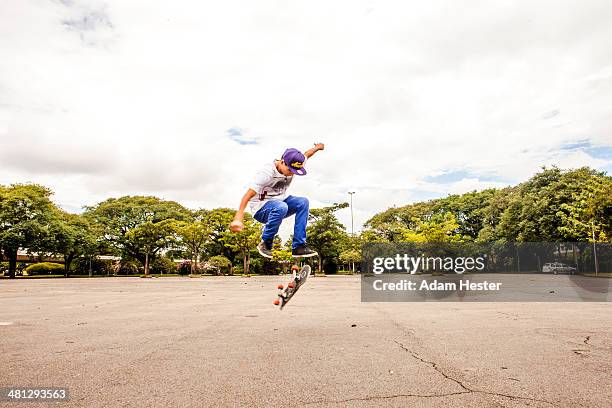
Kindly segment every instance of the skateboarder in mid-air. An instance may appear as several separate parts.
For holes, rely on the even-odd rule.
[[[286,149],[281,158],[268,162],[257,172],[249,188],[242,198],[239,208],[230,226],[231,231],[238,232],[244,228],[243,219],[245,208],[250,202],[250,209],[255,220],[265,224],[262,235],[262,240],[256,248],[263,257],[271,258],[273,240],[278,231],[283,219],[295,214],[295,222],[292,246],[292,256],[297,257],[307,257],[316,256],[317,252],[309,248],[306,243],[306,227],[309,211],[309,202],[307,198],[286,195],[286,191],[291,183],[294,175],[302,176],[306,174],[304,166],[306,161],[318,151],[324,149],[324,144],[318,142],[314,147],[303,153],[293,148]]]

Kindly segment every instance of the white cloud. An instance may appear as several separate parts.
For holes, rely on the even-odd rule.
[[[286,147],[308,148],[313,142],[326,142],[326,150],[308,162],[309,176],[295,181],[292,193],[310,196],[313,206],[348,200],[348,191],[355,190],[355,223],[357,227],[377,211],[413,200],[520,182],[544,165],[571,167],[588,165],[603,169],[612,166],[610,155],[592,157],[587,150],[566,150],[563,146],[580,141],[607,152],[612,144],[612,55],[610,51],[612,7],[608,1],[473,2],[281,1],[172,2],[152,1],[70,1],[28,2],[9,0],[0,4],[0,183],[36,181],[54,188],[59,203],[71,210],[115,194],[154,194],[195,207],[236,206],[256,166],[281,154]],[[429,177],[459,170],[470,175],[452,182],[427,182]],[[339,216],[350,229],[350,211],[343,210]]]

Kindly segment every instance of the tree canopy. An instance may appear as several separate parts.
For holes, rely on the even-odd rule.
[[[486,242],[507,241],[529,242],[534,241],[590,241],[594,231],[597,242],[610,242],[612,230],[612,178],[604,173],[587,168],[564,171],[554,167],[544,169],[525,182],[513,187],[476,191],[389,209],[373,216],[365,223],[368,241],[398,241],[421,242],[470,241]]]
[[[228,227],[236,212],[229,208],[189,210],[176,202],[149,196],[127,196],[108,199],[86,209],[82,214],[69,214],[51,202],[51,189],[35,184],[15,184],[7,186],[0,185],[0,251],[8,261],[9,276],[15,277],[18,252],[51,254],[64,261],[64,273],[69,276],[74,260],[78,265],[88,260],[90,272],[98,256],[111,254],[121,258],[121,264],[113,268],[107,264],[103,270],[148,271],[160,255],[166,255],[157,263],[169,265],[171,259],[186,259],[192,272],[198,270],[198,262],[203,261],[216,270],[233,272],[233,267],[241,263],[244,273],[285,270],[292,261],[290,250],[291,237],[283,244],[278,237],[274,242],[274,260],[251,259],[261,235],[261,226],[248,214],[244,217],[245,229],[239,233],[231,233]],[[354,236],[348,234],[336,216],[337,211],[348,207],[348,203],[338,203],[327,207],[311,209],[307,228],[308,244],[319,253],[318,271],[332,272],[341,264],[354,266],[361,258],[361,245],[371,242],[467,242],[494,243],[542,241],[547,242],[612,242],[612,178],[605,173],[588,168],[565,170],[553,167],[543,169],[525,182],[511,187],[474,191],[387,209],[371,217],[362,231]]]

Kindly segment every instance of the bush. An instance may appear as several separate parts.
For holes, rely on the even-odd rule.
[[[122,260],[116,269],[116,275],[132,275],[139,274],[141,270],[141,265],[138,261],[132,260]]]
[[[177,271],[179,275],[189,275],[191,272],[191,262],[187,260],[185,260],[180,263],[177,267],[176,271]]]
[[[151,273],[157,274],[161,274],[176,273],[177,271],[177,265],[169,258],[165,256],[160,256],[155,258],[155,260],[151,263],[150,268]]]
[[[189,260],[185,260],[176,265],[176,272],[180,275],[188,275],[192,273],[195,274],[203,274],[208,272],[211,268],[204,262],[198,262],[197,266],[192,272],[192,262]]]
[[[109,275],[113,273],[112,264],[114,263],[110,260],[104,260],[93,258],[91,267],[93,275]],[[81,275],[89,275],[89,258],[82,258],[84,257],[73,260],[71,268],[74,274]]]
[[[214,270],[217,275],[222,274],[228,273],[231,263],[229,259],[221,255],[211,257],[208,261],[210,268]]]
[[[272,273],[270,272],[265,271],[265,265],[268,265],[274,262],[272,262],[262,257],[254,257],[250,259],[249,269],[249,273],[252,274],[257,274]]]
[[[25,268],[25,274],[30,275],[41,275],[60,274],[64,274],[64,265],[56,263],[48,262],[39,263],[33,264]]]

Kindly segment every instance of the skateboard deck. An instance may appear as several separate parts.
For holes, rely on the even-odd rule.
[[[278,297],[274,302],[274,304],[280,306],[281,310],[297,292],[299,289],[306,281],[311,272],[311,267],[308,265],[304,265],[293,277],[292,281],[287,284],[287,287],[285,287],[281,284],[278,285],[279,292]]]

